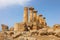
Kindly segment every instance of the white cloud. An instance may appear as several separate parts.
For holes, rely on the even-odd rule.
[[[0,8],[3,7],[10,6],[8,5],[13,5],[20,4],[22,6],[26,5],[27,3],[31,1],[32,0],[0,0]]]

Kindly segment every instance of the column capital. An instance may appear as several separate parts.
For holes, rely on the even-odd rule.
[[[43,19],[46,19],[44,16]]]
[[[43,16],[41,13],[39,16]]]
[[[24,9],[28,9],[28,7],[24,7]]]
[[[32,7],[30,7],[29,10],[34,10],[34,8]]]
[[[33,10],[33,13],[37,13],[39,11]]]

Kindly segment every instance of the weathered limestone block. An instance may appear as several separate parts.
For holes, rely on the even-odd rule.
[[[23,23],[19,23],[18,31],[21,32],[22,32],[26,29],[25,28]]]
[[[34,23],[31,22],[27,23],[27,28],[28,26],[29,31],[32,30],[33,24]]]
[[[60,29],[60,25],[59,24],[55,24],[53,27],[54,30],[59,29]]]
[[[11,38],[14,34],[14,32],[11,32],[9,34]]]
[[[53,29],[54,28],[50,28],[47,30],[49,36],[50,35],[54,35],[55,33]]]
[[[14,27],[12,27],[11,26],[10,31],[14,31]]]
[[[58,29],[54,30],[55,33],[59,33],[60,31],[60,29]]]
[[[32,37],[22,37],[24,36],[18,38],[20,39],[17,40],[21,39],[19,40],[38,40],[36,38]]]
[[[37,26],[35,24],[32,29],[35,30],[37,30]]]
[[[47,28],[43,28],[38,30],[40,36],[41,35],[47,35]]]
[[[20,32],[25,30],[24,23],[16,23],[14,26],[14,32]]]
[[[0,40],[7,40],[7,33],[5,32],[0,32]]]
[[[0,33],[0,40],[4,40],[4,34]]]
[[[60,29],[56,29],[55,31],[54,29],[55,36],[60,37]]]
[[[7,35],[6,40],[13,40],[14,31],[6,31]]]
[[[19,28],[19,23],[15,23],[14,26],[14,32],[17,33]]]
[[[2,31],[8,31],[8,26],[3,24],[1,25],[2,27]]]

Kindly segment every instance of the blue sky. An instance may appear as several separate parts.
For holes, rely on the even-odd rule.
[[[16,1],[16,0],[9,0],[9,1],[8,0],[0,0],[0,25],[2,24],[5,24],[8,25],[10,27],[14,26],[14,23],[21,22],[23,21],[23,10],[26,5],[28,7],[32,6],[33,7],[38,11],[38,14],[43,14],[44,17],[46,17],[46,21],[49,26],[53,26],[54,24],[60,24],[60,0],[23,0],[21,1],[21,0],[18,0]],[[1,26],[0,27],[1,27]]]

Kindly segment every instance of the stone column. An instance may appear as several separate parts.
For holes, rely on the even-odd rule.
[[[37,20],[37,11],[35,9],[33,12],[33,21],[36,22]]]
[[[2,31],[8,31],[8,26],[3,24],[1,25],[2,27]]]
[[[43,18],[42,16],[44,15],[40,14],[39,17],[39,23],[42,24]]]
[[[37,11],[35,9],[33,12],[33,28],[31,29],[36,30],[37,30]]]
[[[37,14],[37,23],[39,23],[39,16]]]
[[[43,17],[43,22],[44,26],[47,26],[46,20],[45,19],[47,18]]]
[[[14,26],[14,33],[17,33],[19,29],[19,23],[15,23]]]
[[[24,10],[24,23],[27,23],[28,21],[28,7],[25,7]]]
[[[29,8],[30,12],[30,22],[34,21],[33,20],[33,12],[34,8],[32,7]]]
[[[37,15],[37,29],[41,28],[38,26],[40,26],[39,21],[39,15]]]

